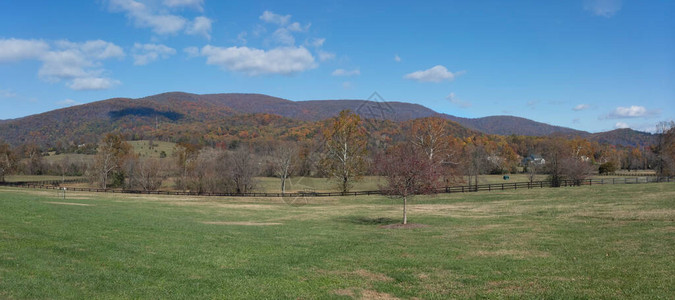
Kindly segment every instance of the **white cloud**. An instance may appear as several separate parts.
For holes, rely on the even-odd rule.
[[[287,75],[304,71],[315,68],[317,65],[313,56],[305,47],[282,47],[269,50],[265,50],[245,47],[233,47],[225,48],[208,45],[201,48],[201,55],[207,57],[207,64],[219,66],[227,70],[231,71],[244,73],[250,76],[254,76],[268,74],[280,74]]]
[[[189,58],[196,57],[200,55],[200,51],[199,48],[195,47],[188,47],[183,49],[184,52],[187,53]]]
[[[355,76],[360,75],[360,71],[359,69],[349,70],[341,69],[337,69],[331,73],[334,76]]]
[[[49,50],[49,44],[40,40],[27,40],[10,38],[12,39],[0,39],[0,63],[5,62],[13,62],[28,59],[34,59],[40,57]]]
[[[457,98],[454,92],[452,92],[445,98],[448,100],[453,104],[454,104],[460,107],[461,108],[468,108],[472,106],[472,104],[471,103],[467,101],[463,101]]]
[[[76,78],[70,83],[66,85],[73,90],[100,90],[109,89],[121,83],[116,80],[108,78],[96,77],[85,77],[81,78]]]
[[[295,39],[291,33],[290,32],[290,31],[284,28],[279,28],[273,33],[273,37],[274,41],[280,44],[285,45],[291,46],[295,44]]]
[[[247,40],[246,38],[248,34],[245,30],[237,35],[237,42],[238,40],[241,44],[245,45],[247,44]]]
[[[596,15],[605,17],[609,18],[616,14],[622,7],[622,0],[584,0],[584,9],[591,12]]]
[[[275,24],[280,26],[284,26],[285,25],[290,21],[291,15],[279,15],[267,10],[263,12],[263,14],[258,18],[266,23],[270,23]]]
[[[0,41],[0,62],[7,61],[14,61],[24,59],[31,59],[41,61],[42,65],[38,71],[38,76],[43,80],[50,82],[58,82],[66,79],[66,85],[75,90],[90,89],[100,89],[113,86],[117,81],[100,76],[106,71],[102,67],[102,61],[114,58],[123,58],[125,54],[122,48],[112,43],[101,40],[94,40],[78,43],[65,40],[56,41],[51,45],[45,41],[10,39]]]
[[[170,12],[170,8],[190,7],[202,11],[203,0],[165,0],[162,2],[163,6],[158,6],[156,2],[148,2],[147,4],[133,0],[109,0],[109,9],[114,12],[123,12],[132,21],[136,27],[145,28],[149,28],[155,33],[161,35],[177,34],[183,31],[188,34],[195,35],[201,35],[210,38],[210,34],[212,22],[209,18],[202,16],[196,17],[192,22],[181,16]]]
[[[63,40],[55,43],[57,50],[50,50],[39,58],[43,63],[38,72],[39,77],[50,82],[57,82],[61,80],[73,80],[72,82],[67,85],[73,89],[89,89],[87,88],[79,88],[83,83],[75,84],[74,80],[83,79],[89,80],[100,77],[104,70],[100,68],[101,62],[103,60],[114,58],[121,58],[125,56],[124,52],[121,47],[114,44],[100,40],[89,41],[82,43],[76,43]]]
[[[166,59],[175,54],[176,50],[167,46],[160,44],[143,44],[135,43],[133,50],[134,65],[146,65],[151,62],[155,61],[159,59]]]
[[[353,88],[353,84],[351,82],[347,81],[342,83],[342,87],[345,89],[349,89]]]
[[[8,89],[0,89],[0,98],[12,98],[16,96],[17,94],[14,92]]]
[[[618,107],[607,116],[611,119],[632,118],[648,117],[658,115],[659,111],[651,111],[642,106],[633,105],[629,107]]]
[[[183,30],[187,24],[187,20],[181,16],[165,13],[156,12],[143,3],[132,0],[110,0],[110,9],[114,11],[120,11],[125,12],[128,18],[134,21],[134,22],[137,27],[150,28],[154,32],[158,34],[174,34]]]
[[[585,110],[591,107],[589,106],[591,105],[585,104],[578,104],[580,105],[576,105],[573,109],[575,111],[580,111]]]
[[[401,62],[402,59],[401,58],[399,55],[395,55],[394,58],[395,61],[397,62]]]
[[[324,38],[314,38],[305,43],[307,44],[307,45],[315,47],[320,47],[324,44],[326,39]]]
[[[209,40],[211,38],[210,34],[212,27],[212,20],[203,16],[199,16],[194,19],[194,21],[190,23],[186,30],[186,34],[196,35],[200,35],[205,37]]]
[[[441,65],[438,65],[426,70],[415,71],[404,76],[405,79],[415,80],[421,82],[433,82],[452,81],[458,76],[464,73],[463,71],[453,73],[447,70],[447,68]]]
[[[324,61],[330,60],[335,58],[336,55],[333,53],[321,50],[319,50],[318,53],[319,60],[323,62]]]
[[[619,129],[628,128],[630,127],[627,123],[623,122],[618,122],[615,124],[615,128]]]
[[[294,32],[303,32],[308,31],[311,25],[312,24],[308,24],[304,26],[303,26],[298,22],[294,22],[288,26],[287,29]]]
[[[76,105],[77,105],[81,104],[76,101],[71,99],[64,99],[66,100],[58,101],[57,104],[58,104],[65,107]]]
[[[203,11],[203,0],[164,0],[163,3],[165,6],[172,7],[188,7],[193,8],[199,11]]]

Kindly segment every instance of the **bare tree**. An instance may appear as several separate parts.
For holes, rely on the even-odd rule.
[[[0,141],[0,182],[5,182],[5,176],[11,172],[15,168],[17,160],[9,144]]]
[[[176,188],[180,189],[185,191],[188,187],[191,175],[194,171],[199,153],[199,147],[195,145],[186,143],[180,143],[175,146],[174,153],[175,161],[177,169],[178,177],[176,181]]]
[[[153,191],[159,189],[165,177],[164,167],[163,166],[159,159],[151,158],[135,158],[129,160],[131,167],[128,171],[132,182],[131,185],[134,188],[139,188],[145,191]]]
[[[559,187],[561,183],[564,178],[563,167],[563,160],[571,156],[571,152],[569,148],[565,146],[565,142],[563,139],[555,138],[556,139],[551,139],[545,142],[544,147],[544,151],[546,162],[545,166],[546,170],[549,175],[549,179],[551,182],[551,186],[555,187]]]
[[[588,162],[578,157],[569,156],[562,159],[561,164],[561,173],[564,177],[564,178],[572,181],[574,185],[581,185],[582,181],[589,177],[592,173],[593,169],[592,165]]]
[[[227,160],[230,177],[235,187],[236,193],[247,193],[254,189],[256,183],[255,176],[258,174],[259,166],[258,162],[254,159],[252,154],[243,147],[241,147],[229,155]]]
[[[108,133],[102,140],[98,148],[95,160],[95,172],[100,188],[106,188],[111,184],[109,179],[111,175],[117,175],[117,181],[123,180],[124,175],[122,169],[126,160],[131,153],[132,146],[123,140],[122,136],[117,134]]]
[[[286,188],[286,182],[288,178],[292,175],[294,168],[298,155],[298,149],[296,145],[292,143],[288,142],[289,143],[283,143],[279,145],[270,153],[269,158],[271,165],[275,175],[281,179],[281,192],[285,194]]]
[[[423,194],[430,194],[435,193],[440,181],[441,175],[438,168],[434,167],[427,154],[422,155],[409,144],[404,144],[393,148],[386,154],[379,158],[377,164],[380,174],[386,178],[386,185],[380,187],[382,192],[391,196],[403,199],[403,224],[407,224],[407,203],[408,199],[416,195]]]
[[[343,192],[348,192],[355,180],[359,180],[365,171],[366,167],[365,157],[367,153],[366,144],[366,131],[362,124],[360,117],[357,114],[351,113],[348,109],[340,112],[338,116],[324,128],[323,133],[325,140],[325,145],[326,155],[323,160],[322,164],[327,174],[338,182],[339,189]]]
[[[656,167],[657,173],[661,176],[671,176],[675,175],[675,121],[671,121],[669,122],[661,122],[657,124],[657,143],[653,149],[653,151],[656,156]]]

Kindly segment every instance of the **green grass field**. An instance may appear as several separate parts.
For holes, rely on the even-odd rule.
[[[675,184],[655,184],[601,186],[441,195],[413,199],[409,214],[410,222],[424,225],[417,228],[381,228],[400,221],[401,207],[399,201],[381,197],[359,197],[292,199],[172,197],[85,193],[69,193],[65,200],[57,197],[56,191],[0,188],[0,299],[69,298],[189,298],[266,299],[363,298],[368,299],[423,298],[672,298],[675,290]]]
[[[171,159],[176,144],[171,142],[153,141],[153,147],[151,148],[148,140],[140,140],[136,141],[128,141],[128,143],[132,145],[135,153],[144,158],[160,158],[161,151],[164,151],[167,155],[168,159]]]

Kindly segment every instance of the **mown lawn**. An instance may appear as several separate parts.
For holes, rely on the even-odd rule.
[[[154,298],[252,298],[257,299],[312,298],[504,298],[672,298],[675,291],[675,184],[654,184],[601,186],[442,195],[413,199],[409,214],[410,222],[427,225],[419,228],[389,229],[381,227],[400,221],[401,207],[398,201],[381,197],[361,197],[290,199],[212,198],[158,197],[85,193],[69,193],[64,201],[53,191],[0,188],[0,298]]]

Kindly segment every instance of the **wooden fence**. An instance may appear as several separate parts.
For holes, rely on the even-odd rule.
[[[67,191],[100,192],[134,194],[165,195],[202,196],[241,197],[288,197],[292,198],[303,197],[323,197],[346,196],[375,195],[383,195],[387,193],[380,191],[333,192],[305,192],[283,193],[259,193],[255,192],[249,193],[221,193],[170,191],[154,191],[110,189],[67,187]],[[533,182],[520,182],[457,186],[451,186],[438,189],[437,193],[460,193],[486,191],[498,191],[554,187],[551,181],[535,181]],[[625,184],[637,184],[667,182],[675,182],[675,177],[662,177],[644,176],[646,177],[626,178],[610,178],[588,179],[578,181],[568,180],[561,180],[558,187],[568,187],[588,185]],[[0,183],[0,185],[25,188],[46,189],[51,189],[55,190],[64,189],[60,185],[66,183],[82,183],[88,181],[85,179],[74,179],[70,180],[61,180],[30,182],[10,182]]]

